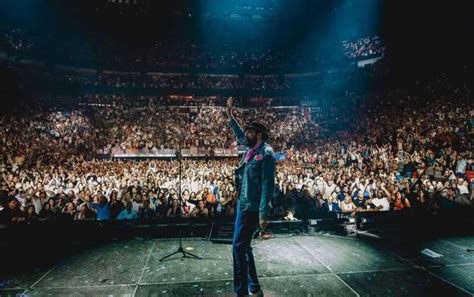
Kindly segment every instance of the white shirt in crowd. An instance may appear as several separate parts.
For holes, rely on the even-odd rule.
[[[371,202],[377,207],[381,206],[383,207],[379,210],[382,211],[389,211],[390,209],[390,204],[387,198],[385,197],[381,198],[373,198]]]
[[[327,185],[325,185],[324,196],[325,198],[329,197],[333,192],[335,190],[336,186],[336,184],[330,185],[325,184]]]
[[[343,202],[341,204],[341,209],[344,211],[351,211],[355,210],[355,205],[352,203],[347,203],[347,204]]]
[[[469,194],[469,190],[467,186],[467,183],[464,183],[460,185],[458,183],[457,187],[458,189],[460,194]]]
[[[466,170],[467,165],[467,161],[464,159],[460,159],[462,160],[458,160],[456,166],[456,173],[464,173]]]
[[[38,196],[33,196],[32,199],[32,203],[34,206],[36,214],[40,215],[39,214],[42,208],[43,202],[42,204],[41,198],[37,197]]]

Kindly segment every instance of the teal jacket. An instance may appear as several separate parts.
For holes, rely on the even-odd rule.
[[[270,218],[271,203],[274,193],[275,183],[275,174],[276,162],[273,150],[267,143],[262,143],[254,152],[247,163],[244,162],[246,154],[250,148],[247,149],[242,158],[237,169],[235,169],[235,178],[236,188],[239,192],[240,209],[244,210],[259,211],[259,218],[267,220]],[[245,144],[246,137],[243,130],[233,117],[230,124],[239,144]]]

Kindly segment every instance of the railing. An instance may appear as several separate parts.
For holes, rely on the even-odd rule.
[[[159,149],[157,150],[148,150],[129,152],[124,151],[120,150],[113,150],[113,152],[109,154],[96,154],[97,159],[105,159],[104,156],[108,156],[109,159],[139,159],[162,158],[174,158],[178,157],[179,150],[173,149]],[[223,148],[211,149],[199,148],[195,148],[183,149],[180,150],[181,156],[186,157],[236,157],[243,152],[242,148],[227,149]]]

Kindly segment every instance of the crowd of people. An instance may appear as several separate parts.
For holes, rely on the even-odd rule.
[[[161,147],[232,147],[236,144],[225,119],[223,107],[214,103],[188,106],[158,105],[153,99],[133,101],[121,96],[88,95],[84,97],[86,104],[75,110],[64,111],[27,111],[1,118],[2,165],[2,222],[68,219],[74,220],[91,219],[139,219],[146,220],[175,217],[208,217],[231,216],[234,212],[236,197],[233,181],[233,171],[239,159],[182,160],[182,177],[179,179],[179,163],[175,160],[118,161],[94,160],[92,152],[133,152]],[[474,158],[473,154],[474,110],[469,91],[457,89],[450,93],[462,98],[430,100],[428,105],[422,97],[391,91],[364,101],[345,114],[343,105],[327,111],[330,116],[345,116],[344,125],[321,136],[318,132],[324,129],[299,107],[237,108],[236,115],[242,124],[256,118],[271,128],[271,145],[285,157],[277,163],[276,191],[272,202],[274,219],[305,219],[323,212],[340,212],[349,215],[367,211],[387,211],[411,208],[435,213],[441,209],[473,206]]]
[[[18,160],[22,162],[40,162],[45,159],[61,161],[70,157],[64,153],[83,158],[93,157],[95,153],[112,155],[145,153],[156,154],[159,150],[170,149],[187,149],[196,148],[211,151],[217,149],[236,149],[237,146],[224,117],[224,110],[222,106],[160,106],[156,104],[161,100],[148,100],[134,103],[129,97],[117,96],[110,96],[109,104],[99,104],[105,100],[104,96],[84,96],[87,105],[72,111],[43,111],[31,110],[26,113],[2,118],[0,133],[5,140],[4,149],[10,163],[17,164]],[[305,108],[295,107],[274,108],[269,107],[258,111],[254,109],[237,109],[237,116],[242,119],[258,119],[275,128],[272,140],[277,148],[288,146],[304,130],[317,134],[317,125],[302,116]]]
[[[226,161],[218,160],[202,161],[182,160],[181,170],[178,161],[159,161],[155,160],[145,161],[94,161],[68,162],[62,165],[46,165],[8,174],[4,177],[5,187],[13,186],[15,193],[10,193],[2,214],[3,221],[48,221],[65,219],[74,220],[116,220],[126,219],[150,221],[157,219],[164,220],[177,217],[200,218],[207,218],[232,215],[235,208],[234,189],[232,184],[233,176],[233,169],[237,162],[233,160]],[[180,170],[182,174],[181,179],[181,189],[177,186]]]
[[[137,72],[103,72],[96,75],[85,77],[75,76],[70,79],[82,86],[93,86],[98,88],[143,89],[151,90],[156,89],[167,92],[173,92],[203,90],[207,91],[211,90],[218,93],[223,90],[229,91],[256,92],[260,94],[279,94],[285,91],[290,92],[298,92],[302,90],[307,93],[309,89],[318,92],[324,90],[326,97],[349,86],[363,85],[371,71],[367,69],[366,73],[360,71],[356,71],[354,66],[330,72],[302,73],[279,75],[253,75],[217,74],[199,74],[191,75],[187,73],[163,73],[151,72],[141,74]],[[353,75],[355,71],[359,75]]]
[[[294,75],[290,76],[268,75],[246,75],[242,77],[237,75],[229,74],[200,74],[192,76],[186,73],[149,73],[142,75],[136,72],[109,72],[100,74],[96,77],[89,77],[83,84],[101,87],[126,88],[144,88],[155,89],[178,90],[210,90],[208,89],[221,90],[266,91],[270,90],[274,91],[281,90],[309,88],[322,87],[326,87],[329,83],[333,85],[340,80],[330,79],[324,76],[315,74],[309,75]]]
[[[344,49],[344,53],[347,57],[354,58],[364,58],[384,55],[385,47],[382,40],[379,36],[369,36],[371,37],[366,37],[355,40],[346,40],[342,41],[342,45]]]
[[[35,43],[28,32],[22,29],[18,28],[8,28],[10,30],[0,31],[0,48],[4,49],[7,52],[11,55],[20,57],[30,55],[35,46]]]
[[[202,69],[251,69],[255,70],[284,65],[295,65],[304,63],[304,59],[309,57],[304,57],[293,51],[278,49],[255,45],[252,51],[229,43],[222,43],[209,46],[190,40],[186,40],[179,42],[170,42],[164,41],[158,42],[151,46],[146,48],[138,48],[132,51],[124,52],[114,51],[115,54],[111,55],[111,48],[101,48],[97,53],[105,65],[126,65],[134,67],[144,67],[153,69],[191,67]]]
[[[345,40],[338,44],[319,44],[319,49],[323,48],[324,55],[315,55],[316,49],[310,51],[282,46],[277,47],[261,44],[254,44],[251,51],[247,46],[228,42],[224,42],[217,44],[209,44],[190,39],[178,41],[161,40],[149,45],[126,48],[112,41],[102,43],[92,40],[72,38],[65,40],[65,36],[57,37],[28,29],[12,26],[0,27],[0,52],[6,52],[10,57],[34,59],[51,64],[74,66],[80,66],[81,68],[122,69],[148,70],[173,69],[231,70],[268,71],[280,69],[294,69],[315,66],[343,64],[347,58],[355,58],[381,54],[385,49],[381,38],[377,36],[371,36],[354,40]],[[153,83],[152,76],[147,83]]]

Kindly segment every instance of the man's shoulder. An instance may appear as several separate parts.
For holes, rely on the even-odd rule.
[[[266,144],[263,147],[263,153],[266,155],[272,155],[272,156],[274,155],[274,151],[272,147],[270,145]]]

